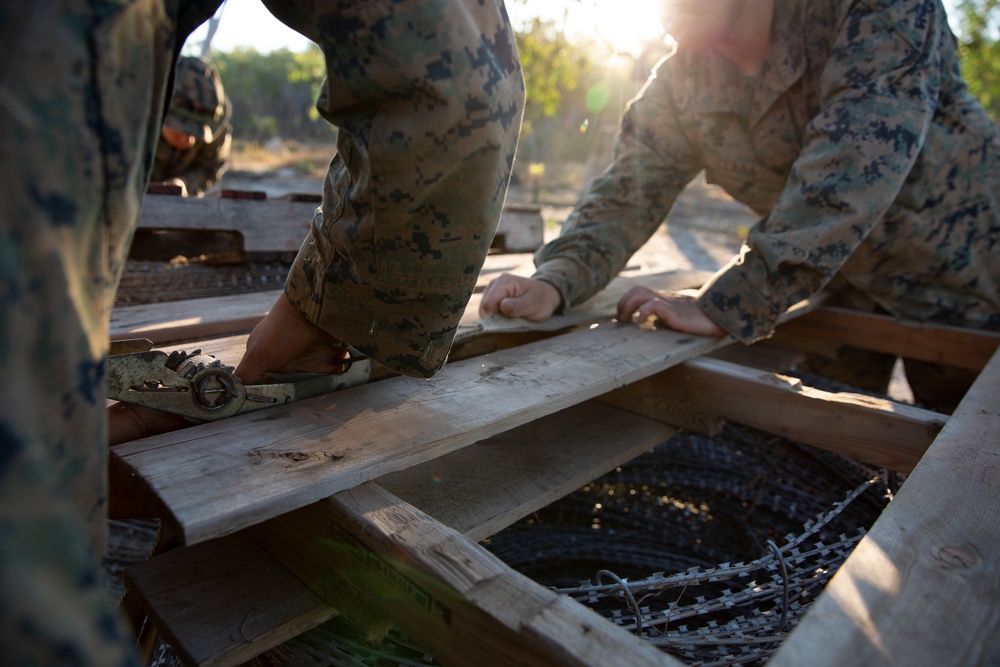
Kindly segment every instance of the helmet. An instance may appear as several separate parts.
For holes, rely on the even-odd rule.
[[[219,74],[216,68],[204,58],[187,56],[179,59],[176,67],[172,102],[164,124],[174,130],[194,137],[209,144],[226,121],[228,114],[228,104]]]

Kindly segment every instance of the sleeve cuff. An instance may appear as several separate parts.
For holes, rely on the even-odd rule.
[[[698,304],[703,313],[734,338],[744,343],[749,344],[771,336],[782,311],[767,292],[758,288],[751,276],[751,267],[743,263],[743,258],[737,258],[717,273],[699,291]]]
[[[531,278],[546,282],[554,286],[562,297],[562,302],[558,312],[562,312],[585,299],[582,295],[581,286],[585,286],[587,275],[577,264],[574,260],[565,258],[553,258],[545,261],[538,266]]]

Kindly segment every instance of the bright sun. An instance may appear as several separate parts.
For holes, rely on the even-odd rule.
[[[664,31],[660,21],[659,7],[662,0],[580,0],[581,19],[590,23],[590,30],[617,52],[638,55],[643,43],[663,37]]]

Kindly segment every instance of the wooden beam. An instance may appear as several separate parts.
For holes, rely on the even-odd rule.
[[[540,206],[506,204],[503,208],[494,239],[493,247],[500,247],[504,253],[532,253],[544,244],[544,221]]]
[[[471,539],[483,539],[671,437],[674,429],[611,407],[589,401],[440,458],[378,479],[381,486]],[[195,665],[236,665],[332,617],[336,612],[253,540],[240,533],[167,553],[127,569],[126,578],[130,592],[182,657]]]
[[[938,413],[891,401],[850,393],[831,393],[805,386],[797,379],[748,368],[717,359],[699,358],[604,395],[600,400],[625,409],[681,427],[711,434],[718,432],[724,420],[729,420],[852,457],[873,465],[903,472],[911,471],[948,418]]]
[[[249,332],[270,310],[281,291],[273,290],[262,292],[248,293],[227,297],[211,297],[162,303],[137,305],[116,308],[111,312],[110,339],[114,341],[140,337],[149,339],[156,345],[209,338],[240,332]]]
[[[239,232],[243,238],[245,252],[295,252],[308,235],[317,206],[315,203],[275,199],[260,201],[256,200],[218,197],[190,198],[153,194],[144,198],[138,224],[138,228],[216,230]]]
[[[994,356],[895,497],[775,656],[768,663],[769,667],[832,667],[841,665],[962,667],[1000,664],[1000,484],[1000,354]]]
[[[295,252],[309,233],[318,203],[313,201],[298,201],[291,199],[269,199],[210,197],[198,198],[151,194],[144,198],[138,224],[138,228],[208,230],[238,232],[243,238],[243,250],[248,253]],[[505,248],[514,253],[534,252],[543,242],[543,222],[538,207],[503,207],[496,232],[503,237]]]
[[[237,533],[190,548],[175,549],[126,569],[127,602],[138,605],[185,664],[219,667],[239,664],[330,619],[337,613],[246,534]]]
[[[480,540],[493,535],[525,516],[548,505],[596,478],[642,454],[676,434],[676,428],[594,401],[587,401],[426,463],[380,477],[377,481],[379,485],[471,539]]]
[[[633,325],[607,324],[484,356],[452,363],[430,380],[396,377],[323,396],[112,447],[112,466],[156,497],[184,543],[190,544],[228,534],[391,472],[429,460],[630,383],[729,343],[729,339],[693,336],[667,330],[646,330]]]
[[[331,605],[377,609],[395,622],[446,666],[499,665],[554,666],[634,665],[680,667],[681,663],[569,598],[536,584],[463,536],[371,482],[337,494],[328,499],[251,528],[249,532]]]
[[[264,317],[280,294],[280,289],[221,297],[209,297],[140,305],[120,306],[112,311],[110,322],[110,339],[114,341],[138,337],[147,338],[158,345],[204,339],[240,332],[248,332]],[[478,283],[480,289],[502,272],[530,274],[532,267],[530,254],[487,256]],[[474,317],[478,311],[479,296],[475,294],[470,306],[470,315]],[[692,282],[698,274],[692,274],[686,281]]]
[[[867,314],[840,308],[821,308],[781,326],[767,344],[808,351],[820,346],[850,345],[863,349],[979,371],[988,362],[1000,343],[1000,333],[906,321],[883,315]]]

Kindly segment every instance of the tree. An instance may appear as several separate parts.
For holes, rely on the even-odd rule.
[[[314,45],[309,49],[299,53],[284,49],[264,53],[242,48],[227,52],[216,52],[214,59],[227,93],[232,101],[234,137],[262,141],[275,137],[302,139],[331,139],[333,130],[329,124],[319,118],[315,108],[316,95],[325,73],[325,67],[320,49]]]
[[[563,102],[565,97],[576,89],[592,68],[586,52],[574,46],[552,22],[534,18],[526,27],[515,35],[520,56],[526,89],[526,98],[520,152],[531,162],[539,161],[541,156],[550,154],[551,134],[542,128],[552,130],[550,121],[565,110]]]
[[[1000,121],[1000,0],[959,0],[956,7],[960,27],[959,52],[962,63],[962,72],[971,92],[980,100],[995,122]]]

